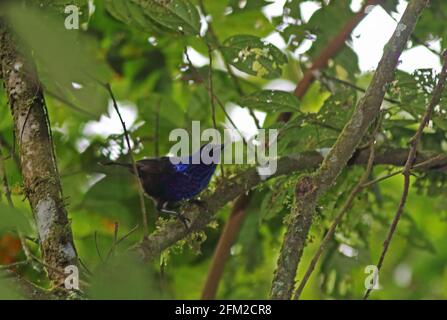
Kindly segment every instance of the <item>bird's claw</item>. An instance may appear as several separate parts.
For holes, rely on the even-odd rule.
[[[177,215],[177,219],[179,219],[183,224],[186,229],[189,229],[188,224],[189,223],[192,221],[184,215],[185,214],[179,213]]]

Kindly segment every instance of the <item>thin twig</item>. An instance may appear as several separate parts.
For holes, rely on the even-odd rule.
[[[291,217],[287,221],[287,228],[277,262],[277,267],[274,274],[270,294],[271,299],[291,299],[294,290],[296,273],[306,245],[309,231],[313,222],[316,207],[319,201],[329,190],[350,159],[353,153],[373,121],[380,113],[380,108],[385,94],[384,87],[392,81],[398,61],[397,57],[401,54],[415,26],[419,16],[428,3],[428,0],[414,0],[409,3],[399,23],[406,26],[404,30],[396,28],[387,45],[369,86],[364,98],[358,102],[357,107],[320,166],[314,173],[302,175],[297,180],[295,191],[295,200],[297,204],[293,206]],[[297,96],[305,87],[300,86],[296,91]]]
[[[32,259],[39,264],[44,267],[48,270],[51,270],[61,275],[62,276],[66,277],[67,275],[64,270],[52,266],[39,259],[39,258],[33,255],[32,254]],[[78,281],[85,287],[89,287],[89,284],[85,281],[81,279]],[[83,294],[84,293],[80,290],[70,289],[79,293]]]
[[[191,61],[188,53],[185,47],[184,54],[189,66],[197,75],[200,79],[204,85],[208,92],[211,92],[215,100],[225,115],[225,116],[241,137],[245,145],[249,145],[241,131],[237,126],[228,113],[225,108],[224,104],[214,92],[210,90],[209,86],[207,85],[199,71],[195,68]]]
[[[18,235],[21,243],[21,246],[27,260],[32,264],[33,264],[33,256],[30,249],[27,244],[26,241],[27,240],[25,236],[22,232],[18,231]]]
[[[412,170],[428,167],[428,168],[435,164],[444,160],[445,160],[446,156],[442,155],[437,155],[437,156],[417,164],[412,167]],[[403,173],[403,169],[400,169],[400,170],[390,173],[367,182],[363,184],[363,188],[366,188],[370,186],[378,183],[388,179],[397,175]]]
[[[101,262],[104,263],[104,258],[103,260],[102,255],[99,248],[98,241],[98,233],[96,230],[94,233],[94,237],[95,247],[97,254]]]
[[[156,106],[155,115],[155,119],[154,138],[154,154],[157,159],[160,155],[159,144],[160,136],[159,138],[160,126],[160,111],[161,103],[161,99],[160,97],[157,101]]]
[[[208,22],[208,31],[211,37],[212,42],[216,48],[220,53],[226,69],[232,80],[235,88],[239,96],[243,96],[244,94],[243,90],[241,86],[238,78],[233,71],[229,63],[223,54],[221,49],[222,45],[217,36],[211,23],[212,22]],[[259,120],[256,116],[252,108],[247,108],[251,117],[252,117],[254,122],[257,129],[261,129],[262,125],[261,127]],[[204,0],[199,0],[199,6],[202,13],[207,18],[208,14],[204,4]],[[208,43],[207,44],[209,47]]]
[[[119,244],[126,239],[132,234],[139,228],[139,225],[137,225],[133,228],[127,233],[116,242],[116,245],[120,245]]]
[[[28,264],[28,260],[22,260],[24,261],[20,261],[5,265],[0,265],[0,270],[5,270],[14,268],[20,266]]]
[[[137,164],[133,155],[132,149],[128,132],[124,121],[119,110],[119,108],[111,87],[109,83],[104,84],[104,86],[108,92],[112,100],[114,108],[119,117],[121,123],[123,128],[126,142],[128,149],[128,153],[132,163],[133,169],[138,185],[139,196],[142,216],[144,237],[147,237],[149,234],[147,215],[144,196],[144,189],[140,178],[138,172]]]
[[[82,266],[86,272],[87,272],[88,276],[92,276],[94,274],[91,271],[83,261],[82,259],[78,258],[78,259],[80,266]]]
[[[108,261],[113,252],[114,252],[118,238],[119,227],[119,223],[117,222],[115,222],[114,225],[114,236],[112,245],[106,257],[106,261]]]
[[[12,157],[17,167],[20,167],[20,160],[16,153],[14,153],[14,147],[9,145],[9,144],[3,135],[0,134],[0,147],[2,147],[6,149],[8,154],[4,157],[3,156],[3,160],[7,160]],[[13,139],[13,141],[15,141],[15,137]],[[13,134],[14,136],[14,131],[13,130]]]
[[[118,245],[126,239],[139,228],[139,225],[137,225],[134,227],[123,236],[120,238],[118,238],[118,229],[115,229],[114,242],[107,256],[106,261],[106,263],[109,259],[109,258],[113,252],[118,246]]]
[[[225,244],[233,243],[234,240],[237,236],[237,231],[233,234],[232,230],[239,230],[245,218],[246,212],[245,208],[248,207],[250,196],[242,195],[237,203],[242,204],[237,209],[234,205],[229,219],[226,223],[222,234],[218,242],[225,245],[216,247],[215,255],[212,262],[212,266],[209,272],[208,277],[203,290],[202,297],[214,298],[221,277],[223,273],[223,269],[227,259],[229,256],[230,245],[226,246]],[[345,27],[341,32],[342,35],[339,42],[344,44],[351,33],[346,31]],[[328,58],[333,57],[337,52],[337,50],[325,50],[328,54]],[[356,19],[351,28],[352,30],[360,20]],[[288,114],[283,114],[283,120],[288,120],[289,116]],[[300,99],[308,89],[301,91],[302,96],[299,96]],[[332,41],[328,47],[333,47],[333,43]],[[227,70],[232,71],[230,66]],[[352,25],[349,21],[347,25]],[[241,206],[242,210],[238,210]],[[258,118],[254,117],[255,121]],[[251,108],[248,109],[252,112]],[[304,78],[303,81],[307,81]]]
[[[429,122],[434,109],[439,103],[444,89],[447,76],[447,50],[444,54],[444,60],[443,65],[438,82],[433,92],[432,97],[427,107],[423,117],[415,134],[409,141],[410,147],[407,159],[402,173],[404,177],[404,181],[403,190],[399,204],[386,238],[383,244],[383,249],[377,264],[377,272],[380,272],[388,249],[404,209],[409,192],[410,184],[410,175],[413,164],[416,158],[417,151],[417,147],[422,136],[423,131]],[[371,287],[366,290],[364,297],[365,301],[368,298],[373,288]]]
[[[366,89],[356,85],[352,83],[329,75],[324,72],[321,73],[321,78],[324,78],[329,80],[335,82],[339,83],[347,87],[352,88],[358,91],[365,93],[366,91]],[[397,100],[390,98],[385,97],[384,100],[391,103],[399,105],[401,105],[401,102]]]
[[[381,124],[381,118],[377,120],[377,124],[372,135],[369,145],[369,155],[365,171],[364,172],[356,186],[352,190],[344,204],[337,214],[322,242],[313,257],[302,280],[294,294],[294,299],[298,300],[313,271],[318,263],[319,259],[335,233],[337,227],[351,207],[356,197],[364,188],[364,184],[371,174],[373,168],[375,155],[375,139],[380,128]]]
[[[208,46],[209,66],[208,76],[209,84],[209,96],[211,103],[211,115],[213,126],[215,131],[217,131],[216,114],[215,101],[214,96],[213,75],[212,76],[213,60],[213,54],[211,46]],[[223,163],[223,161],[220,161],[220,164],[221,174],[223,178],[225,175]]]
[[[10,207],[14,207],[11,195],[11,191],[9,186],[8,179],[6,173],[5,165],[4,164],[4,160],[1,149],[0,150],[0,174],[2,179],[2,183],[5,195],[5,196]]]
[[[0,149],[0,174],[2,177],[2,182],[4,191],[9,207],[14,208],[14,204],[12,199],[11,192],[7,177],[6,172],[4,165],[4,160],[2,155],[1,148]],[[33,263],[33,259],[31,257],[32,255],[30,250],[26,243],[26,239],[23,233],[19,230],[17,230],[17,231],[20,241],[22,249],[28,262],[32,264]]]

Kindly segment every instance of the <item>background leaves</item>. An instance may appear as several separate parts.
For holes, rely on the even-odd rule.
[[[65,198],[79,256],[93,274],[83,271],[82,278],[92,284],[87,294],[94,298],[176,298],[195,299],[199,298],[219,235],[229,214],[230,206],[221,209],[213,223],[201,233],[183,241],[163,254],[163,259],[143,268],[124,252],[142,237],[139,227],[113,250],[108,261],[104,261],[113,246],[116,224],[121,238],[141,223],[136,184],[126,170],[102,167],[98,163],[111,160],[129,161],[121,127],[114,125],[106,92],[91,76],[103,82],[110,82],[126,119],[137,159],[167,154],[172,144],[167,137],[173,128],[191,129],[191,120],[201,121],[202,129],[212,126],[209,92],[208,44],[213,50],[214,65],[211,71],[215,94],[234,118],[249,109],[255,112],[264,128],[279,129],[278,150],[280,155],[308,152],[327,152],[348,120],[371,78],[371,73],[360,74],[357,55],[349,44],[335,57],[302,99],[297,99],[291,92],[311,62],[354,14],[349,1],[285,1],[282,15],[266,16],[271,1],[204,0],[206,17],[195,0],[115,0],[94,2],[94,10],[84,1],[74,1],[81,9],[81,30],[63,29],[65,1],[33,1],[40,6],[10,11],[14,29],[33,54],[45,92]],[[378,299],[446,298],[447,279],[446,178],[444,170],[416,173],[406,212],[380,280],[384,288],[375,294]],[[356,299],[363,293],[364,266],[375,262],[400,195],[402,183],[400,175],[369,189],[359,197],[341,225],[302,298]],[[233,247],[217,297],[232,299],[267,298],[276,259],[293,199],[295,174],[266,182],[255,190],[246,220]],[[376,144],[378,150],[390,147],[406,148],[436,81],[436,72],[424,69],[409,74],[399,70],[387,90],[382,129]],[[32,215],[27,208],[18,164],[12,156],[4,160],[16,210],[8,208],[1,188],[0,207],[0,262],[7,264],[24,258],[15,229],[19,228],[29,239],[27,243],[34,254],[39,255],[36,230],[30,226]],[[362,169],[349,167],[339,178],[329,194],[322,199],[303,259],[303,265],[307,265],[341,204],[362,173]],[[409,48],[428,41],[439,40],[444,44],[447,31],[443,18],[447,3],[435,0],[420,20]],[[421,151],[446,152],[446,105],[443,99],[423,137]],[[13,148],[12,123],[7,105],[8,98],[0,85],[0,133],[2,153],[8,156]],[[151,231],[156,230],[170,218],[155,211],[151,202],[147,201]],[[33,281],[45,281],[45,275],[28,265],[18,270]],[[231,126],[219,106],[216,115],[219,129]],[[275,119],[284,111],[293,113],[289,124],[278,124]],[[389,173],[393,168],[376,166],[371,179]],[[383,1],[385,12],[395,13],[398,1]],[[227,165],[225,169],[227,177],[246,167],[241,165]],[[305,20],[303,6],[317,5],[316,12]],[[0,297],[11,296],[10,286],[0,282]],[[228,62],[237,79],[238,89],[223,60]],[[185,47],[193,58],[193,67],[185,60]],[[219,171],[211,187],[222,177]],[[349,86],[330,78],[348,81]],[[210,34],[210,25],[218,42]],[[248,116],[243,122],[253,122]]]

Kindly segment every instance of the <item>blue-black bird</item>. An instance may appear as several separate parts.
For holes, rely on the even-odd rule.
[[[136,162],[137,171],[146,195],[154,201],[157,209],[162,212],[176,215],[187,227],[187,223],[188,219],[181,214],[170,209],[179,201],[191,199],[203,191],[208,185],[215,171],[217,163],[224,145],[205,144],[194,154],[183,158],[167,156],[158,158],[144,159]],[[128,163],[109,162],[104,165],[116,165],[125,167],[129,169],[131,173],[135,174],[133,165]]]

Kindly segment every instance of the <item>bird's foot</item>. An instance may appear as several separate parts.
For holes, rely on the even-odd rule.
[[[183,213],[163,208],[160,211],[164,213],[171,214],[169,215],[173,215],[181,222],[182,222],[186,229],[189,229],[188,224],[189,223],[191,222],[189,218],[186,217]]]
[[[188,223],[189,224],[191,223],[190,219],[185,216],[185,215],[181,213],[177,213],[177,216],[176,216],[178,220],[180,220],[183,224],[185,228],[185,229],[189,229]]]

